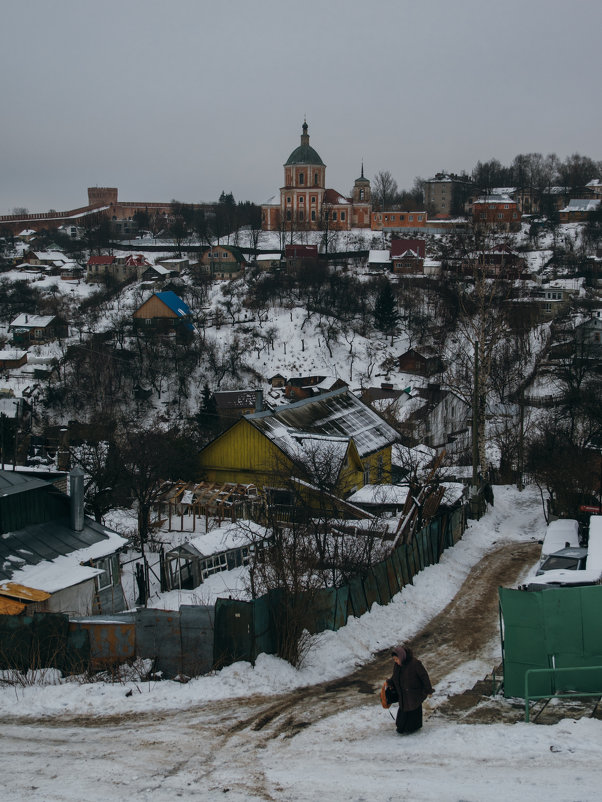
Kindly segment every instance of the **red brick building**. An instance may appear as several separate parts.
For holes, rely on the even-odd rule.
[[[508,195],[500,195],[493,194],[485,196],[481,196],[473,202],[473,223],[478,226],[495,227],[507,230],[517,230],[520,226],[520,216],[516,201],[512,200]]]
[[[371,219],[371,229],[378,231],[392,231],[404,229],[410,229],[425,228],[427,224],[427,211],[382,211],[372,212]]]
[[[370,181],[363,176],[363,165],[360,177],[355,181],[351,198],[346,197],[337,191],[326,187],[325,176],[326,166],[319,155],[309,143],[308,125],[304,121],[300,144],[290,155],[284,165],[284,186],[280,188],[280,202],[276,204],[266,204],[262,206],[262,229],[267,230],[279,230],[293,228],[297,230],[315,230],[320,229],[345,230],[370,227],[371,201]]]

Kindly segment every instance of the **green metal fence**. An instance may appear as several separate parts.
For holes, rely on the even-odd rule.
[[[525,691],[525,677],[529,671],[529,698],[552,696],[556,694],[553,669],[562,669],[563,685],[574,691],[599,691],[602,696],[602,672],[594,676],[595,687],[591,687],[592,671],[586,676],[579,670],[584,667],[596,667],[602,665],[602,586],[568,587],[530,592],[503,588],[499,588],[502,648],[504,671],[504,696],[523,698]]]

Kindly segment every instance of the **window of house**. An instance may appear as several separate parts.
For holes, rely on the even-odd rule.
[[[487,219],[486,218],[486,214],[485,213],[481,213],[480,215],[480,219],[483,220]]]
[[[503,213],[498,213],[497,215],[498,219],[502,220],[504,216]]]
[[[405,219],[405,215],[401,214],[399,217],[400,221],[404,221]]]
[[[335,221],[338,219],[338,214],[337,212],[333,212],[332,215],[332,220]]]
[[[413,219],[413,215],[409,215],[408,218],[409,221],[413,221],[414,217]]]
[[[370,482],[370,466],[368,465],[364,470],[363,474],[363,478],[364,484],[369,484]]]
[[[225,553],[223,553],[206,559],[201,562],[201,575],[203,580],[215,573],[227,570],[227,558]]]
[[[417,219],[420,223],[423,219],[423,215],[418,215]]]
[[[387,215],[386,214],[384,218],[386,222],[387,220],[388,222],[388,218],[389,219]]]
[[[112,559],[109,557],[95,561],[94,567],[102,571],[102,573],[96,576],[96,589],[99,591],[112,586]]]
[[[345,212],[343,211],[341,211],[340,217],[341,221],[345,221]]]

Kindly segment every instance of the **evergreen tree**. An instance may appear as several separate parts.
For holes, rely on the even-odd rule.
[[[397,308],[396,298],[390,283],[388,279],[384,279],[381,283],[375,303],[374,312],[375,327],[384,333],[392,336],[400,318]]]

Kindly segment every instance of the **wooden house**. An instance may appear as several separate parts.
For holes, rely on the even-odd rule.
[[[199,262],[205,270],[213,279],[233,279],[241,277],[244,273],[245,268],[247,263],[243,256],[242,252],[238,247],[227,245],[213,245],[204,251],[200,258]]]
[[[302,376],[290,377],[286,380],[285,387],[285,397],[294,401],[312,397],[348,386],[344,380],[334,376],[314,375]]]
[[[23,366],[27,361],[27,351],[10,351],[2,350],[0,353],[0,370],[7,370],[17,368]]]
[[[426,346],[414,349],[413,347],[398,357],[398,371],[423,376],[431,376],[443,370],[443,363],[437,351],[431,347]]]
[[[397,432],[374,411],[345,388],[270,410],[245,415],[200,451],[200,469],[204,479],[216,482],[252,483],[265,491],[291,488],[291,478],[305,487],[327,488],[337,497],[345,497],[369,482],[390,482],[392,445],[397,439]]]
[[[263,403],[262,390],[237,390],[215,391],[213,397],[217,413],[222,420],[235,420],[246,414],[256,411],[260,411],[263,407]]]
[[[165,333],[189,334],[193,332],[193,327],[190,321],[191,311],[184,301],[172,291],[164,291],[157,293],[153,293],[133,314],[134,324],[140,329],[150,331],[157,331]]]
[[[61,492],[50,482],[13,471],[0,471],[0,612],[13,615],[35,612],[65,612],[76,615],[109,614],[123,611],[126,606],[120,575],[119,552],[126,544],[127,540],[84,515],[83,496],[83,471],[77,469],[71,473],[71,496]]]
[[[65,337],[68,333],[68,326],[61,318],[51,315],[42,315],[23,313],[13,319],[9,325],[9,331],[12,335],[13,344],[27,347],[32,344],[36,344],[48,342]]]

